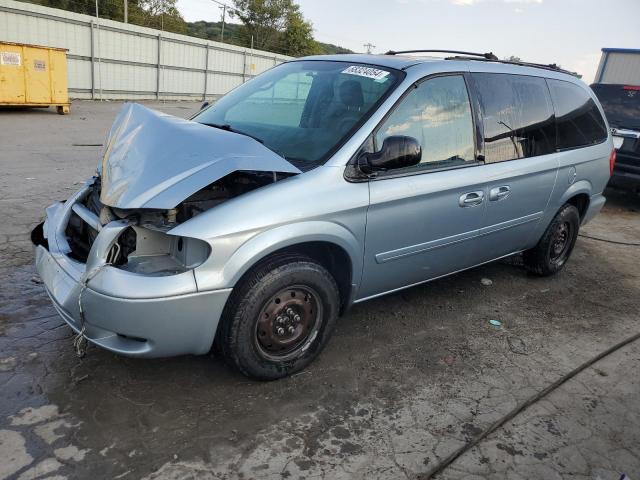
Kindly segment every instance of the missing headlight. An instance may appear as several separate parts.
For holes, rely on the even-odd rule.
[[[119,251],[112,254],[117,255],[113,264],[124,270],[145,275],[158,276],[174,275],[185,272],[196,267],[205,261],[210,253],[210,246],[204,241],[192,238],[172,236],[164,232],[136,226],[132,226],[124,230],[117,242]]]

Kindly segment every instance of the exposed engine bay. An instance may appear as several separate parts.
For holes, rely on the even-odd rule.
[[[100,227],[116,220],[126,220],[130,225],[119,237],[108,257],[108,263],[126,270],[149,275],[168,275],[180,273],[196,266],[206,259],[209,253],[209,245],[200,240],[167,235],[168,231],[180,224],[230,199],[290,176],[290,174],[269,172],[236,171],[216,181],[188,197],[174,208],[165,210],[144,208],[136,209],[121,209],[105,205],[100,201],[101,187],[101,177],[96,177],[89,193],[81,203],[98,218]],[[70,256],[79,261],[86,262],[92,245],[98,235],[99,231],[73,211],[65,232],[71,251]]]

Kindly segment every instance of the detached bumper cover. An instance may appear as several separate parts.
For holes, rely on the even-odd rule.
[[[123,226],[119,221],[104,226],[93,244],[86,265],[68,257],[68,245],[64,233],[73,204],[82,199],[88,190],[88,185],[66,202],[55,204],[47,209],[47,221],[35,229],[32,239],[43,239],[35,248],[37,270],[56,309],[69,326],[77,332],[81,329],[79,302],[80,292],[85,321],[85,334],[89,341],[108,350],[124,355],[140,357],[161,357],[185,354],[204,354],[211,348],[221,313],[232,289],[199,292],[192,271],[166,277],[151,277],[124,271],[105,264],[106,255]]]

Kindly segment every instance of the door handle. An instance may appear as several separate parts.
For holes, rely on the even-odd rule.
[[[481,190],[475,191],[464,194],[459,198],[459,206],[464,208],[466,207],[470,207],[478,205],[482,203],[484,199],[484,192]]]
[[[503,186],[496,187],[491,189],[489,193],[489,201],[497,201],[502,200],[506,198],[510,195],[511,191],[511,187],[507,185]]]

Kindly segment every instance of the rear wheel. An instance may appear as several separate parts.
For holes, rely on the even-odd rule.
[[[326,269],[308,257],[299,255],[285,255],[272,258],[247,274],[233,292],[223,314],[222,322],[216,341],[227,361],[247,376],[263,380],[277,379],[303,369],[319,354],[331,335],[339,310],[340,300],[336,282]]]
[[[562,269],[572,252],[579,232],[580,216],[576,207],[566,203],[555,216],[537,245],[533,248],[524,252],[523,258],[525,267],[531,272],[540,276],[548,276],[556,273]]]

